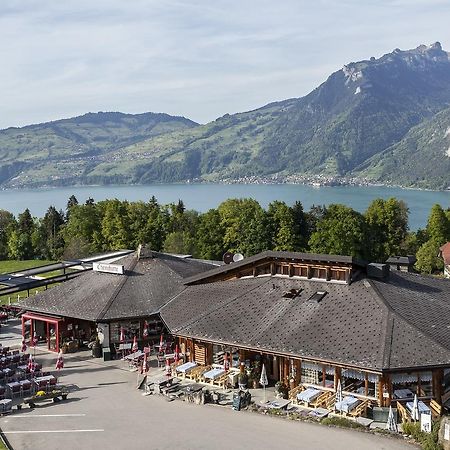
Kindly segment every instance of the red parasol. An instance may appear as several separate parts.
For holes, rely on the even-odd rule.
[[[178,343],[175,348],[174,358],[175,362],[178,362],[180,358],[179,355],[180,357],[179,352],[179,350]]]
[[[137,352],[138,350],[138,344],[136,334],[133,339],[132,352]]]
[[[147,338],[149,334],[148,325],[147,321],[144,321],[143,332],[143,338]]]
[[[26,344],[24,336],[22,340],[22,345],[21,350],[24,354],[25,353],[27,349],[27,345]]]
[[[123,327],[121,327],[120,330],[120,341],[122,344],[125,340],[125,335]]]
[[[224,354],[224,370],[227,371],[229,370],[230,364],[228,358],[228,354],[226,351]]]
[[[57,359],[55,368],[59,371],[60,370],[64,367],[64,363],[63,356],[62,352],[60,351]]]

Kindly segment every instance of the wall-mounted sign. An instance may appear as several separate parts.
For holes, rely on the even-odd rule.
[[[431,414],[423,413],[420,415],[421,431],[428,433],[431,433],[432,429],[432,425]]]
[[[124,266],[122,265],[115,264],[111,264],[99,262],[93,262],[93,270],[99,272],[118,274],[124,274]]]

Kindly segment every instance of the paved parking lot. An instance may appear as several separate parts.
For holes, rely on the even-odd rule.
[[[314,424],[294,422],[210,405],[199,406],[179,401],[167,402],[163,397],[155,396],[144,397],[136,388],[137,374],[128,371],[124,362],[116,361],[107,363],[87,357],[83,360],[71,354],[65,358],[65,367],[62,372],[62,381],[72,387],[73,391],[66,402],[45,404],[33,410],[28,408],[0,418],[0,426],[15,449],[49,450],[94,449],[106,448],[115,449],[242,449],[296,448],[345,450],[352,449],[391,449],[396,450],[412,448],[400,440],[390,440],[364,433],[330,428]],[[37,357],[46,367],[53,368],[57,356],[53,354],[43,353]]]
[[[65,355],[65,366],[61,373],[60,381],[70,387],[71,393],[66,402],[42,404],[35,409],[25,408],[0,418],[0,426],[14,449],[52,450],[95,449],[106,447],[113,449],[230,449],[254,449],[292,448],[317,449],[391,449],[396,450],[413,448],[400,440],[387,439],[360,432],[329,428],[315,424],[293,422],[210,405],[199,406],[179,401],[168,402],[161,396],[144,396],[136,389],[137,374],[129,371],[125,361],[104,362],[90,357],[88,352]],[[20,343],[20,326],[11,320],[3,329],[0,337],[5,346]],[[56,361],[56,354],[37,350],[36,359],[53,372]],[[151,374],[162,370],[152,367]]]

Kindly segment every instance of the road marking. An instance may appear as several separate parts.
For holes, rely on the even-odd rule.
[[[21,434],[40,433],[71,433],[76,432],[74,433],[81,432],[104,432],[104,429],[81,429],[79,430],[34,430],[12,431],[3,431],[3,434]]]
[[[9,419],[25,418],[26,419],[31,418],[50,417],[82,417],[87,415],[85,414],[43,414],[41,415],[19,415],[15,416],[13,415],[8,418]]]

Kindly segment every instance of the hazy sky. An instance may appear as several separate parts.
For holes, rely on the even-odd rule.
[[[207,122],[224,114],[253,109],[273,101],[303,96],[348,62],[381,55],[397,48],[406,49],[440,40],[445,50],[450,50],[450,0],[338,0],[242,0],[236,1],[206,0],[0,0],[0,7],[0,129],[79,115],[89,111],[160,112],[185,116],[199,122]]]

